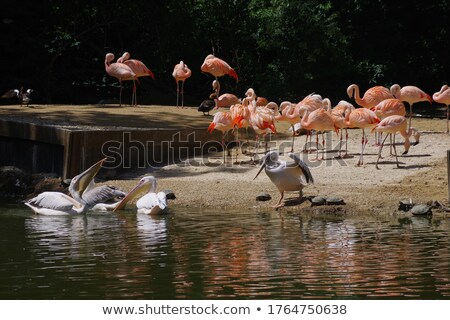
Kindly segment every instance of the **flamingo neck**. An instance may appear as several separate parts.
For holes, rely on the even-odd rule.
[[[301,119],[301,124],[302,126],[306,126],[308,125],[309,115],[310,112],[306,109],[302,108],[299,110],[299,114],[300,116],[303,112],[303,115]]]
[[[360,93],[359,87],[358,85],[354,85],[352,88],[353,92],[353,96],[355,100],[356,103],[361,106],[365,107],[366,103],[364,99],[361,98]]]

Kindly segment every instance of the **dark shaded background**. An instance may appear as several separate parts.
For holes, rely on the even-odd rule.
[[[431,94],[448,81],[450,1],[419,1],[397,2],[385,0],[303,1],[252,0],[189,1],[185,0],[158,1],[154,0],[64,1],[13,1],[1,7],[1,42],[2,50],[0,87],[1,93],[21,86],[34,89],[33,103],[58,103],[77,104],[96,103],[101,100],[118,98],[118,82],[104,73],[104,56],[110,51],[118,57],[125,51],[129,51],[132,57],[142,61],[156,74],[156,82],[148,78],[142,79],[138,92],[139,104],[176,104],[175,82],[171,75],[174,65],[182,59],[192,70],[194,75],[185,83],[186,103],[195,105],[208,96],[211,90],[212,76],[200,73],[200,66],[207,54],[212,52],[232,65],[240,76],[238,84],[226,76],[222,81],[223,92],[232,92],[241,97],[250,85],[260,95],[277,102],[284,100],[297,101],[311,92],[316,92],[334,101],[347,98],[345,90],[350,83],[358,83],[363,90],[376,84],[388,86],[394,83],[416,85]],[[127,83],[125,94],[130,94],[131,83]],[[12,103],[6,99],[0,99],[1,104]]]

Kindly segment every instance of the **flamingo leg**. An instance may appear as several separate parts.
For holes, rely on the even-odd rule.
[[[446,133],[449,134],[449,118],[450,112],[448,104],[447,107],[447,128]]]
[[[257,153],[257,151],[259,147],[260,138],[259,135],[256,135],[256,142],[254,148],[252,159],[252,164],[256,164],[255,160],[255,156]]]
[[[319,144],[318,137],[318,133],[317,131],[315,132],[316,138],[316,160],[319,160]]]
[[[290,152],[292,153],[294,149],[295,135],[294,125],[291,124],[292,132],[292,145],[291,150]]]
[[[398,163],[398,159],[395,143],[395,138],[396,134],[394,132],[393,137],[393,147],[396,160],[397,169],[398,168],[400,168],[399,161]]]
[[[222,142],[221,140],[223,151],[223,159],[225,165],[226,162],[226,154],[225,139],[225,133],[223,133],[222,136]]]
[[[340,129],[340,133],[339,133],[340,135],[339,140],[340,138],[339,145],[338,156],[336,157],[340,158],[338,157],[342,158],[341,152],[342,152],[343,136],[343,129]]]
[[[383,146],[388,135],[386,135],[386,136],[382,142],[379,148],[378,157],[376,163],[376,169],[379,169],[378,164],[380,157],[381,159],[381,154]]]
[[[182,104],[182,108],[184,108],[184,81],[180,82],[182,83],[181,86],[181,92]]]
[[[325,148],[325,143],[324,132],[322,132],[322,160],[324,160]]]
[[[392,134],[390,133],[388,135],[390,138],[391,147],[390,145],[391,150],[393,150],[392,149]],[[380,148],[383,149],[384,145]],[[384,157],[380,156],[381,159],[384,159],[382,158]],[[380,141],[380,145],[381,147],[381,142],[383,141]],[[392,151],[389,152],[391,152],[391,156],[392,154],[393,156]],[[387,138],[387,137],[388,136],[384,137]]]
[[[304,146],[302,152],[305,152],[306,154],[307,150],[308,142],[309,130],[306,132],[306,138]]]
[[[409,106],[410,107],[409,122],[409,127],[407,128],[411,128],[412,114],[412,104],[413,106],[412,102]]]
[[[363,155],[365,147],[365,146],[367,143],[368,142],[367,137],[365,134],[365,130],[363,129],[362,128],[362,133],[361,148],[361,152],[359,160],[357,166],[359,166],[363,165]]]
[[[344,157],[346,157],[348,153],[348,132],[347,128],[345,128],[346,134],[346,140],[345,145],[346,145]]]
[[[135,80],[133,80],[133,86],[132,101],[132,105],[137,106],[137,95],[136,91],[137,91]]]
[[[120,86],[119,102],[119,107],[121,107],[122,90],[123,88],[122,84],[122,80],[119,80]]]
[[[176,107],[179,108],[179,92],[180,94],[179,85],[179,81],[176,81],[177,89],[177,98]]]

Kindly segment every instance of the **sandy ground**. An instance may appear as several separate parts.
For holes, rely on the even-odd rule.
[[[302,159],[310,165],[315,182],[304,189],[304,196],[332,196],[344,198],[346,206],[330,207],[311,207],[309,201],[297,202],[298,192],[286,193],[286,206],[283,210],[294,211],[329,210],[335,212],[357,213],[366,212],[375,214],[397,212],[399,200],[411,198],[415,203],[425,203],[431,200],[436,200],[447,206],[447,167],[446,150],[450,150],[450,136],[443,133],[445,128],[445,119],[433,119],[413,118],[413,126],[421,131],[420,144],[411,147],[409,154],[402,156],[403,149],[403,138],[397,136],[397,148],[401,168],[396,167],[395,158],[389,155],[389,144],[384,149],[379,171],[375,167],[378,147],[374,146],[374,136],[369,134],[369,141],[364,154],[364,165],[357,168],[362,130],[356,129],[349,130],[349,158],[337,159],[335,151],[328,150],[325,155],[325,160],[315,160],[316,154],[301,154]],[[171,206],[211,209],[271,208],[279,200],[279,193],[264,172],[253,181],[260,164],[254,165],[249,164],[250,157],[241,153],[236,157],[237,149],[232,149],[232,158],[228,156],[224,166],[222,152],[159,168],[153,168],[132,172],[115,180],[102,182],[115,185],[125,191],[129,191],[142,176],[152,174],[158,179],[158,190],[172,189],[178,198],[171,202]],[[26,121],[53,123],[59,125],[133,127],[154,127],[161,123],[168,127],[202,127],[206,129],[213,117],[203,117],[194,107],[185,109],[163,106],[126,107],[94,105],[90,106],[35,106],[31,108],[21,108],[17,106],[1,106],[0,111],[0,118],[20,118]],[[290,140],[287,124],[277,123],[278,134],[268,137],[270,150],[290,151]],[[256,196],[261,192],[267,192],[272,196],[272,200],[265,202],[256,202]],[[338,149],[338,137],[334,133],[329,135],[328,147]],[[296,137],[294,152],[298,153],[303,147],[305,136]],[[252,150],[254,135],[250,133],[249,151]],[[220,141],[220,134],[216,131],[211,137]],[[260,147],[257,158],[264,155],[264,148]]]
[[[315,160],[316,153],[309,154],[299,153],[305,142],[305,136],[297,137],[294,150],[309,164],[315,183],[306,187],[304,191],[304,196],[332,196],[344,198],[346,205],[337,207],[312,207],[308,201],[301,203],[297,202],[298,192],[285,193],[286,206],[283,210],[298,211],[311,210],[315,211],[322,210],[352,213],[393,213],[397,211],[399,200],[412,199],[414,203],[425,203],[431,200],[436,200],[447,205],[447,187],[446,150],[450,149],[450,136],[443,133],[446,121],[437,119],[413,119],[413,126],[422,131],[419,145],[411,147],[409,153],[403,156],[403,138],[397,136],[397,148],[401,168],[397,168],[394,157],[389,155],[389,144],[384,147],[378,171],[375,166],[379,147],[373,146],[374,136],[370,135],[368,144],[364,153],[364,166],[356,166],[359,158],[361,135],[361,130],[357,129],[349,130],[349,158],[339,159],[335,151],[326,151],[325,160]],[[212,154],[206,157],[189,159],[184,162],[157,169],[136,172],[135,179],[109,181],[125,190],[129,190],[136,182],[136,178],[149,174],[158,178],[158,190],[172,189],[178,198],[171,205],[185,207],[238,209],[243,208],[270,208],[278,202],[280,194],[264,172],[253,181],[260,165],[250,165],[250,157],[242,154],[237,155],[238,150],[234,148],[231,152],[232,157],[227,156],[224,166],[222,153]],[[283,158],[290,160],[285,154],[290,150],[290,138],[285,135],[272,135],[269,150],[278,150],[284,153]],[[265,202],[256,202],[256,196],[261,192],[267,192],[272,196],[272,200]],[[338,148],[338,137],[331,133],[329,145]],[[286,132],[288,127],[283,124],[277,126],[279,132]],[[263,156],[265,148],[258,149],[258,159]],[[251,140],[249,151],[254,146]],[[216,133],[216,139],[221,137]]]

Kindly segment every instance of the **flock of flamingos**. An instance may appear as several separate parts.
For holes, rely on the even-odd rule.
[[[363,108],[356,108],[349,102],[342,100],[333,108],[329,99],[323,98],[318,94],[310,94],[298,103],[292,103],[286,100],[279,105],[264,98],[258,97],[252,88],[248,89],[243,100],[234,95],[229,93],[220,94],[220,85],[218,78],[227,75],[238,80],[238,76],[234,69],[225,61],[210,54],[205,59],[201,67],[201,71],[213,75],[215,79],[212,84],[213,92],[208,100],[203,101],[198,111],[208,112],[212,109],[225,108],[229,110],[216,112],[213,120],[209,126],[207,131],[219,130],[222,134],[222,144],[226,133],[241,128],[252,128],[256,134],[257,144],[259,139],[269,133],[276,133],[276,121],[288,122],[292,126],[293,142],[296,131],[301,128],[307,131],[307,142],[311,132],[322,132],[322,146],[325,146],[323,132],[334,131],[340,134],[340,143],[342,147],[343,129],[348,139],[347,128],[362,128],[361,152],[357,165],[363,165],[364,148],[368,141],[366,132],[387,133],[383,141],[379,133],[376,143],[381,146],[376,166],[381,155],[381,150],[387,137],[390,135],[395,154],[395,133],[400,133],[405,140],[404,145],[406,154],[411,144],[409,138],[414,135],[417,144],[421,134],[411,124],[412,107],[414,103],[425,101],[445,104],[447,108],[447,135],[449,131],[449,118],[450,88],[445,84],[439,92],[434,93],[432,97],[416,86],[407,86],[401,87],[396,83],[389,89],[379,85],[368,89],[361,98],[358,85],[352,84],[347,89],[347,95]],[[137,81],[140,76],[149,76],[154,79],[153,73],[139,60],[131,59],[127,51],[113,64],[114,56],[111,52],[106,55],[105,62],[105,68],[108,75],[115,77],[121,82],[127,80]],[[184,82],[191,76],[192,72],[184,62],[180,61],[175,67],[172,74],[176,81],[177,87],[177,107],[179,107],[179,95],[181,94],[181,107],[184,107],[183,94]],[[133,93],[132,104],[136,104],[136,86],[133,84]],[[406,109],[403,102],[407,102],[409,106],[409,120],[406,119]],[[344,155],[339,150],[339,156],[345,157],[347,153],[347,146]],[[316,145],[319,146],[319,137],[316,133]]]
[[[213,88],[209,103],[203,103],[198,110],[204,112],[222,107],[229,110],[216,112],[213,120],[209,126],[208,131],[218,130],[222,132],[222,143],[227,132],[242,128],[251,127],[257,135],[257,144],[261,136],[276,132],[275,122],[280,121],[288,122],[292,127],[294,143],[295,127],[299,126],[308,132],[316,131],[317,159],[319,155],[318,133],[322,132],[322,145],[324,145],[323,132],[334,131],[340,134],[340,146],[342,146],[343,130],[350,128],[362,128],[361,151],[358,166],[363,164],[364,148],[368,141],[365,129],[378,134],[376,141],[380,146],[376,165],[377,169],[383,145],[388,136],[392,137],[392,146],[399,166],[395,145],[395,135],[398,131],[404,138],[405,153],[409,151],[410,144],[409,137],[414,136],[418,144],[420,134],[411,124],[412,104],[423,101],[443,103],[447,106],[447,135],[449,131],[449,120],[450,88],[445,85],[431,97],[420,89],[414,86],[401,87],[395,83],[390,89],[380,86],[369,88],[361,99],[358,86],[354,83],[347,88],[347,93],[362,108],[356,108],[348,102],[340,101],[333,109],[328,98],[323,99],[319,94],[311,94],[298,103],[283,102],[279,105],[257,96],[253,89],[249,87],[243,100],[231,94],[220,94],[220,84],[217,78],[228,75],[238,80],[238,75],[229,64],[213,55],[208,55],[201,67],[201,71],[214,75]],[[102,159],[92,166],[72,179],[69,188],[71,196],[58,192],[44,192],[24,203],[38,214],[84,214],[87,210],[114,211],[122,209],[133,199],[143,192],[148,192],[136,202],[137,213],[158,214],[167,212],[167,195],[163,192],[156,192],[156,179],[152,176],[143,177],[131,191],[127,194],[108,186],[95,186],[94,178],[106,159]],[[265,169],[266,174],[279,190],[281,196],[275,208],[283,207],[284,191],[299,191],[302,198],[302,188],[314,180],[307,165],[291,150],[289,156],[294,162],[280,161],[278,152],[274,151],[267,152],[262,160],[261,166],[254,179]],[[132,104],[137,105],[135,83],[141,76],[155,76],[141,61],[133,59],[126,53],[114,62],[114,54],[108,53],[105,58],[105,69],[108,74],[117,78],[122,86],[122,81],[133,80],[133,89]],[[177,84],[177,108],[180,92],[182,102],[180,107],[184,107],[183,94],[184,81],[192,75],[188,67],[182,61],[174,67],[173,75]],[[403,100],[409,103],[409,122],[406,118],[406,111]],[[388,134],[382,139],[382,133]],[[118,202],[116,197],[123,197]],[[322,149],[322,160],[325,153]],[[346,157],[346,153],[338,155]]]

